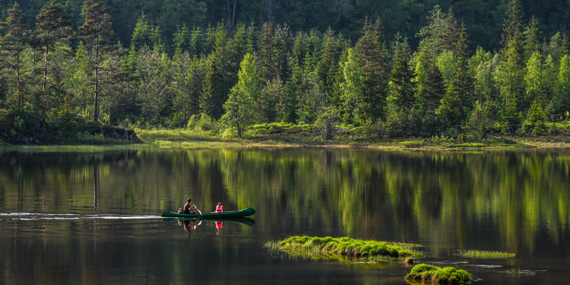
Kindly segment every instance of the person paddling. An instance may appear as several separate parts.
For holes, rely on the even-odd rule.
[[[184,206],[183,209],[183,213],[186,214],[196,214],[198,209],[194,204],[191,204],[191,198],[188,198],[187,202]]]

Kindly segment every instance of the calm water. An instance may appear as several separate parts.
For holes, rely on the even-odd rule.
[[[358,150],[285,149],[279,150],[233,150],[141,150],[91,154],[81,153],[11,153],[0,155],[0,284],[181,284],[191,282],[209,284],[405,284],[403,277],[411,268],[396,262],[367,263],[296,259],[283,255],[273,255],[262,245],[271,240],[279,240],[292,235],[343,236],[365,239],[412,242],[423,245],[427,255],[421,261],[442,266],[451,264],[472,273],[476,284],[566,284],[570,279],[570,151],[547,151],[479,153],[404,153]],[[188,231],[176,221],[164,221],[159,214],[165,210],[177,210],[190,196],[202,211],[212,211],[218,202],[223,202],[225,210],[242,209],[250,206],[256,209],[255,225],[223,221],[221,230],[213,221],[205,221]],[[474,249],[513,252],[516,258],[494,260],[468,260],[457,256],[457,251]]]

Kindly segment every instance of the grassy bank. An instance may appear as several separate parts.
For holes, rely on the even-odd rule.
[[[271,250],[276,251],[282,251],[294,256],[309,258],[334,258],[342,260],[358,258],[373,259],[399,259],[409,257],[418,257],[422,255],[421,251],[414,250],[420,245],[401,243],[394,243],[378,241],[369,241],[354,239],[347,237],[338,238],[326,237],[294,236],[278,242],[268,242],[264,245]]]
[[[570,148],[570,137],[562,136],[528,137],[510,137],[502,136],[490,137],[477,142],[468,142],[443,136],[435,136],[430,138],[384,139],[373,139],[360,136],[348,137],[339,137],[329,140],[325,140],[313,134],[309,126],[285,125],[278,127],[263,127],[257,126],[255,132],[251,131],[246,133],[243,138],[239,139],[231,135],[225,135],[202,131],[198,129],[178,129],[174,130],[156,129],[152,130],[136,129],[137,136],[145,143],[156,143],[162,147],[177,148],[190,148],[241,147],[306,147],[329,148],[365,148],[389,150],[429,150],[462,151],[516,150],[539,148]]]
[[[471,282],[471,275],[463,270],[452,267],[445,267],[443,268],[431,265],[425,264],[420,264],[415,266],[414,266],[409,274],[405,276],[405,280],[411,283],[424,283],[447,284],[465,284]]]

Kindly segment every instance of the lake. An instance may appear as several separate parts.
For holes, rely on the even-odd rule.
[[[327,236],[418,243],[425,253],[420,262],[443,266],[454,266],[472,273],[475,284],[564,284],[570,279],[570,152],[563,150],[539,150],[512,152],[457,153],[453,152],[391,152],[375,150],[323,149],[149,149],[92,153],[0,153],[0,284],[181,284],[189,282],[207,284],[406,284],[403,278],[412,268],[396,261],[349,262],[327,259],[303,259],[268,251],[263,244],[296,235]],[[159,215],[165,210],[175,211],[182,206],[190,197],[202,212],[213,211],[218,202],[222,202],[225,210],[236,210],[252,206],[257,212],[248,223],[203,221],[198,224],[184,225],[175,220],[165,220]],[[517,254],[512,259],[469,259],[458,255],[463,250],[501,251]]]

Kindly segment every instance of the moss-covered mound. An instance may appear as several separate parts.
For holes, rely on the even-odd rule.
[[[410,273],[406,275],[405,280],[412,283],[424,283],[447,284],[465,284],[471,281],[471,275],[463,270],[452,267],[445,267],[443,268],[431,265],[425,264],[420,264],[413,267]]]
[[[352,258],[373,258],[377,257],[400,258],[421,256],[421,252],[414,250],[418,245],[413,244],[358,240],[347,237],[338,238],[328,237],[293,236],[282,241],[265,243],[267,248],[274,249],[278,249],[294,256],[310,257],[315,258],[324,258],[329,257],[341,259]]]

